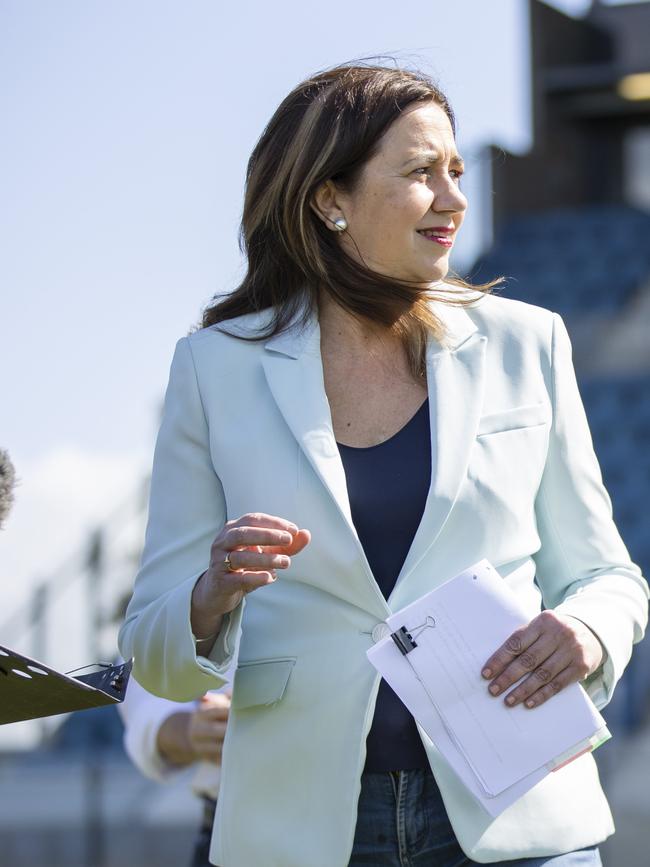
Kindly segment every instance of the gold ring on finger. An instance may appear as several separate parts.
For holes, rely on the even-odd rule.
[[[228,572],[232,572],[237,571],[235,567],[232,565],[230,557],[230,552],[226,554],[226,555],[223,562],[225,567]]]

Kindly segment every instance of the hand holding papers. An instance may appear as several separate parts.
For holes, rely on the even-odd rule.
[[[486,660],[514,631],[530,620],[509,587],[485,559],[388,618],[392,634],[368,650],[368,658],[399,696],[457,774],[489,813],[496,816],[554,769],[609,737],[604,721],[578,684],[567,687],[551,700],[531,711],[521,705],[511,708],[489,695],[480,671]]]

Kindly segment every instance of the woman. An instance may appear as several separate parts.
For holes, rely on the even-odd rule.
[[[250,158],[242,228],[249,268],[241,287],[206,310],[202,330],[177,342],[155,454],[145,552],[121,636],[122,654],[135,657],[135,675],[149,690],[181,701],[220,686],[241,624],[241,645],[224,756],[211,860],[222,867],[337,867],[348,865],[511,863],[533,865],[599,864],[596,845],[614,830],[592,757],[587,755],[547,778],[495,820],[482,811],[368,663],[365,651],[386,634],[385,617],[483,557],[491,561],[528,610],[531,619],[484,666],[486,690],[535,706],[569,683],[581,680],[598,706],[605,705],[647,621],[647,587],[612,523],[610,502],[602,486],[571,364],[569,339],[559,317],[540,308],[501,299],[448,277],[448,257],[466,210],[452,111],[444,95],[426,77],[397,69],[350,66],[317,75],[297,87],[277,109]]]

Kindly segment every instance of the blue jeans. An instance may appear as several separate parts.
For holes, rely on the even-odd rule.
[[[368,865],[375,867],[451,867],[464,867],[478,863],[468,859],[458,844],[445,810],[439,790],[430,771],[417,769],[405,771],[363,774],[355,839],[349,867]],[[592,847],[562,855],[492,862],[504,867],[602,867],[598,849]]]

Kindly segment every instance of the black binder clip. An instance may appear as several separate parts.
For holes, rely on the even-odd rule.
[[[391,633],[391,637],[402,654],[406,655],[414,649],[418,645],[407,630],[405,626],[403,626],[395,632]]]

